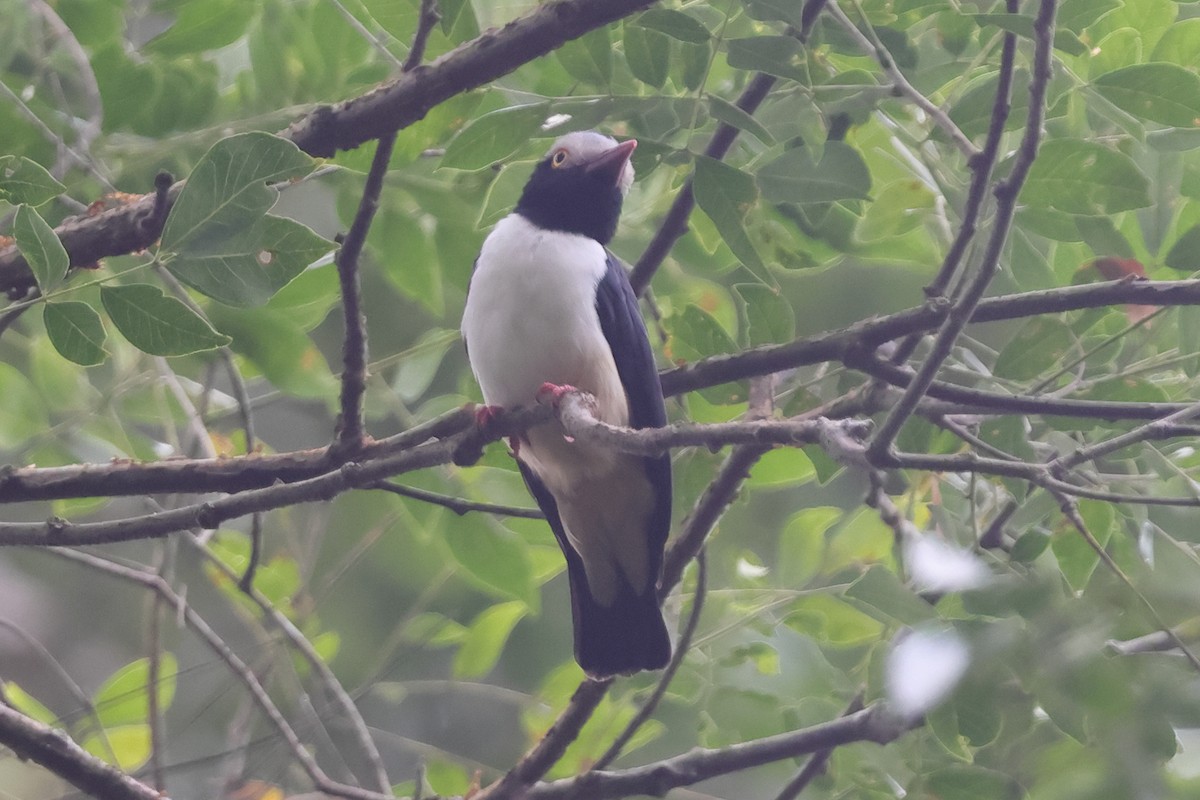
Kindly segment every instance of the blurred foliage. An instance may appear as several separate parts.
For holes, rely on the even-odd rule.
[[[317,163],[271,133],[317,105],[361,94],[397,71],[418,22],[417,0],[53,0],[0,3],[0,226],[31,262],[42,296],[0,337],[0,444],[6,464],[39,466],[248,452],[228,363],[244,377],[255,412],[257,452],[323,446],[334,428],[341,327],[331,241],[353,218],[371,146]],[[669,2],[581,37],[489,86],[448,100],[399,135],[381,207],[361,265],[372,357],[366,407],[371,433],[389,435],[479,396],[456,336],[474,256],[489,227],[511,208],[532,165],[560,133],[593,127],[638,140],[637,175],[613,250],[635,262],[686,179],[694,175],[698,210],[654,281],[663,366],[832,330],[873,315],[918,305],[957,228],[970,176],[964,157],[827,13],[805,47],[790,36],[801,2]],[[637,734],[620,766],[787,731],[836,717],[861,687],[869,702],[886,695],[892,642],[908,628],[953,632],[970,661],[915,731],[890,745],[855,744],[838,749],[805,797],[1028,799],[1194,798],[1200,790],[1200,677],[1182,658],[1156,653],[1122,655],[1109,644],[1155,631],[1142,602],[1185,634],[1200,635],[1200,542],[1194,509],[1084,501],[1080,514],[1133,584],[1127,587],[1066,522],[1053,499],[1014,480],[916,473],[894,475],[887,492],[923,535],[975,554],[991,580],[929,592],[854,476],[811,449],[773,452],[757,466],[708,546],[710,585],[696,640],[655,719]],[[571,660],[569,609],[561,556],[544,522],[452,511],[394,494],[363,492],[269,514],[256,589],[310,640],[364,709],[399,791],[411,793],[419,763],[428,789],[453,795],[504,770],[553,720],[583,676]],[[1151,279],[1185,278],[1200,265],[1200,4],[1167,0],[1062,0],[1044,138],[992,292],[1032,291],[1101,279],[1095,258],[1135,259]],[[216,797],[227,778],[269,798],[308,787],[268,725],[248,712],[236,679],[162,608],[161,633],[149,639],[144,595],[42,552],[0,553],[2,617],[46,647],[2,639],[6,700],[36,719],[55,721],[100,757],[135,771],[149,758],[147,648],[160,650],[158,704],[166,716],[168,786],[175,798]],[[1200,369],[1200,310],[1176,307],[1145,320],[1114,307],[969,328],[944,369],[949,380],[984,389],[1130,402],[1195,400]],[[979,146],[989,126],[1003,32],[1019,36],[1014,98],[997,174],[1006,175],[1027,114],[1033,7],[1011,16],[989,0],[864,0],[840,5],[862,30],[870,25],[907,79]],[[154,566],[253,665],[322,761],[359,771],[345,733],[309,673],[231,580],[248,559],[247,522],[196,548],[149,542],[100,549],[110,557]],[[157,171],[190,178],[156,247],[71,273],[52,227],[83,205],[151,192]],[[1200,458],[1189,443],[1148,441],[1101,459],[1094,485],[1133,494],[1195,497]],[[1032,416],[979,420],[978,435],[990,447],[1039,461],[1130,428],[1128,423]],[[495,444],[477,467],[434,469],[402,476],[409,486],[472,500],[532,507],[511,459]],[[655,675],[620,680],[551,775],[570,775],[597,759],[649,692]],[[444,0],[429,60],[536,5]],[[776,406],[790,415],[820,406],[865,382],[835,363],[781,374]],[[742,385],[716,387],[670,401],[672,417],[706,422],[738,419],[748,399]],[[145,514],[141,502],[82,498],[6,509],[7,520]],[[715,473],[719,456],[691,450],[676,453],[676,519],[682,519]],[[702,786],[707,797],[772,797],[796,767],[786,762]],[[61,797],[58,781],[10,756],[0,761],[6,797]],[[915,420],[900,441],[910,452],[959,453],[961,441]],[[754,116],[733,104],[756,71],[780,78]],[[742,132],[723,162],[700,155],[719,122]],[[672,623],[686,616],[696,589],[693,571],[667,606]],[[1012,503],[1001,548],[979,549],[980,535]]]

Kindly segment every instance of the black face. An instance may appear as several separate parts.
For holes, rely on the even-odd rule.
[[[613,169],[607,168],[588,170],[585,164],[555,167],[551,155],[538,164],[526,185],[515,211],[541,228],[585,235],[606,245],[615,233],[623,199]]]

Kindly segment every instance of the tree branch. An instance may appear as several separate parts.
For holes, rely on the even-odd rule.
[[[366,321],[361,309],[361,283],[359,275],[359,258],[378,205],[396,137],[395,132],[388,132],[379,139],[355,218],[335,259],[339,278],[344,315],[343,370],[341,379],[340,410],[336,439],[330,453],[337,455],[354,453],[363,445],[364,427],[362,402],[366,387],[367,371],[367,340]]]
[[[327,157],[404,128],[422,119],[433,107],[454,96],[489,83],[565,43],[653,4],[655,0],[550,0],[498,30],[493,29],[443,55],[428,65],[422,65],[363,95],[332,106],[320,106],[281,133],[310,155]],[[72,266],[92,264],[105,257],[131,253],[150,247],[161,234],[162,220],[154,221],[154,196],[148,195],[126,205],[94,216],[73,217],[54,229],[68,252]],[[0,292],[21,293],[35,283],[26,262],[14,245],[0,250]],[[179,182],[170,191],[172,202],[183,187]]]
[[[0,702],[0,743],[14,752],[18,757],[35,762],[87,794],[107,800],[169,800],[164,795],[85,751],[64,732],[27,717],[5,703]]]
[[[610,772],[588,772],[574,778],[560,780],[532,787],[525,796],[530,800],[556,800],[570,798],[601,800],[639,795],[662,796],[674,788],[690,785],[715,777],[786,759],[810,754],[849,743],[867,741],[883,745],[897,739],[913,726],[896,718],[881,706],[876,705],[831,721],[795,731],[754,740],[718,749],[697,748],[685,754],[640,767]]]

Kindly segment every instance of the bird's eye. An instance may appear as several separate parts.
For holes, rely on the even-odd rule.
[[[558,150],[551,156],[551,165],[556,168],[561,167],[565,162],[567,158],[567,150]]]

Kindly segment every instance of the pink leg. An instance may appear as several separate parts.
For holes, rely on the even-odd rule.
[[[549,403],[555,407],[559,405],[563,396],[568,393],[578,391],[577,387],[567,384],[560,385],[548,382],[544,382],[536,393],[536,400],[540,403]]]
[[[477,427],[485,429],[494,423],[504,415],[505,410],[502,406],[482,405],[476,408],[475,414]],[[520,449],[520,438],[517,436],[509,436],[508,442],[514,456],[518,454]]]
[[[504,412],[504,408],[500,406],[484,405],[480,405],[475,409],[476,425],[481,428],[485,428],[494,423]]]

